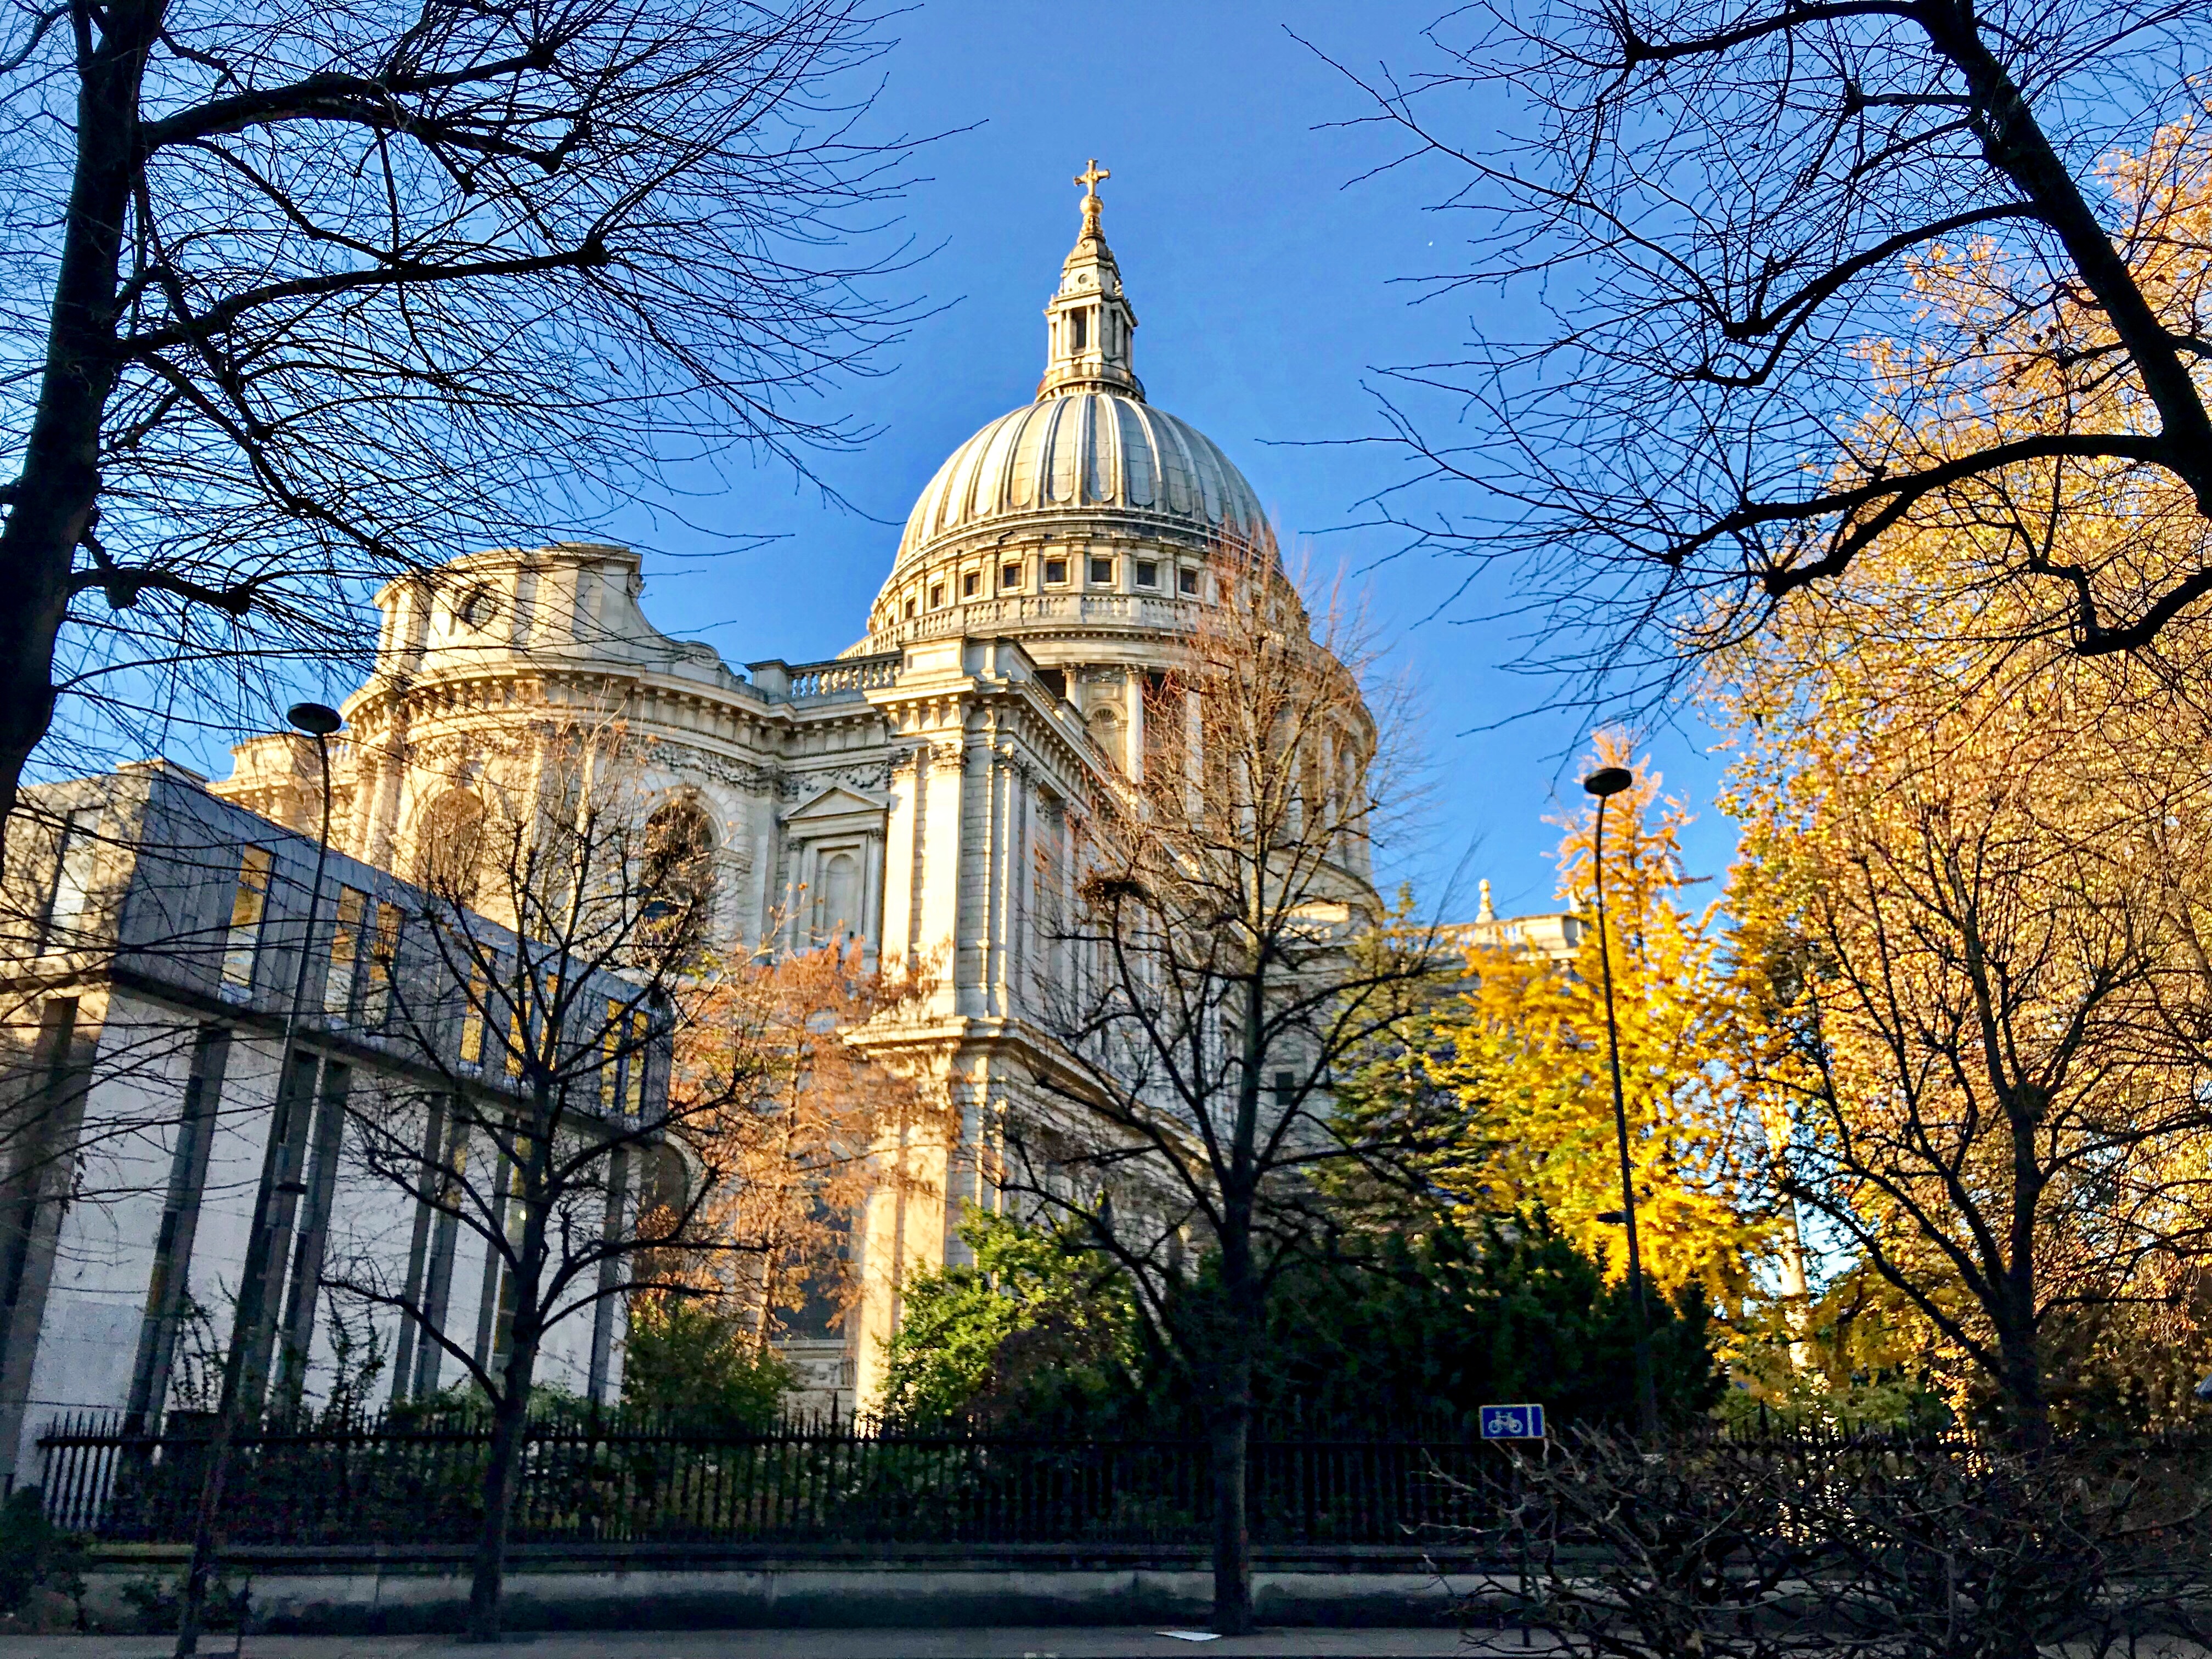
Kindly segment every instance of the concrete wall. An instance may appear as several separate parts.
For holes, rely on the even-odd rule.
[[[307,965],[295,1061],[305,1110],[295,1115],[294,1166],[279,1170],[271,1318],[303,1346],[305,1399],[327,1399],[340,1370],[325,1279],[386,1295],[401,1291],[433,1224],[392,1172],[409,1166],[440,1103],[463,1093],[495,1110],[518,1087],[486,1048],[476,1060],[461,1059],[464,994],[450,965],[408,921],[387,980],[368,970],[370,927],[430,908],[422,893],[341,854],[327,859],[316,918],[306,915],[316,860],[313,843],[210,794],[186,773],[150,763],[27,792],[26,810],[11,819],[0,923],[0,1484],[39,1479],[36,1443],[57,1416],[94,1411],[154,1414],[179,1403],[179,1352],[192,1304],[208,1313],[214,1344],[227,1340],[278,1093],[276,1073],[302,951]],[[619,1379],[615,1301],[572,1315],[550,1334],[537,1379],[577,1393]],[[495,1300],[484,1238],[458,1226],[442,1330],[479,1358],[489,1355]],[[400,1315],[380,1301],[339,1291],[351,1322],[395,1362],[404,1352]],[[461,1379],[462,1366],[448,1357],[429,1376],[392,1364],[357,1397],[364,1405]],[[99,854],[64,908],[56,875],[73,868],[53,828],[65,813]],[[265,901],[257,922],[233,927],[245,848],[267,854]],[[578,1227],[604,1225],[596,1185],[566,1212]],[[335,951],[340,895],[352,890],[351,955]],[[467,1161],[489,1209],[491,1148],[477,1146]],[[629,982],[602,974],[594,991],[612,1004],[638,994]],[[666,1050],[653,1048],[647,1102],[666,1087]],[[388,1130],[380,1172],[367,1156],[370,1121]],[[486,923],[477,935],[512,957],[513,939]],[[337,963],[352,972],[325,988]]]
[[[507,1580],[505,1621],[509,1630],[941,1626],[1202,1623],[1211,1605],[1211,1571],[1200,1553],[1129,1548],[908,1551],[890,1560],[857,1548],[845,1555],[636,1548],[562,1549],[518,1549]],[[404,1553],[234,1551],[222,1568],[232,1586],[251,1580],[250,1628],[278,1633],[404,1632],[460,1629],[470,1584],[465,1550]],[[1482,1569],[1464,1555],[1430,1556],[1413,1549],[1260,1552],[1254,1575],[1255,1607],[1263,1625],[1400,1626],[1449,1622],[1453,1599],[1479,1586]],[[89,1576],[87,1615],[98,1628],[131,1628],[135,1609],[122,1591],[131,1583],[173,1584],[186,1563],[180,1550],[110,1551]]]
[[[75,1176],[78,1196],[65,1207],[58,1230],[17,1439],[0,1450],[0,1474],[39,1479],[38,1439],[57,1416],[126,1409],[146,1345],[176,1340],[147,1330],[161,1301],[155,1279],[165,1226],[173,1235],[173,1182],[183,1123],[185,1080],[202,1018],[144,996],[115,991],[106,1000],[86,1101]],[[220,1084],[200,1102],[213,1135],[186,1248],[172,1257],[189,1296],[213,1316],[217,1340],[227,1339],[275,1097],[279,1038],[233,1028]],[[362,1165],[355,1122],[343,1123],[322,1260],[325,1274],[380,1273],[396,1285],[404,1272],[418,1206],[408,1194]],[[473,1346],[488,1281],[486,1242],[466,1227],[458,1228],[445,1331]],[[592,1359],[592,1321],[588,1314],[567,1319],[550,1334],[538,1375],[545,1382],[585,1393]],[[338,1358],[325,1296],[315,1295],[306,1391],[309,1400],[328,1397]],[[372,1400],[388,1398],[397,1382],[389,1364],[399,1346],[401,1316],[340,1294],[339,1302],[356,1322],[373,1328],[387,1364]],[[349,1087],[363,1097],[393,1080],[356,1065]],[[295,1252],[283,1265],[277,1312],[282,1316],[300,1260]],[[173,1403],[182,1367],[172,1362],[155,1409]],[[462,1368],[447,1357],[437,1380],[456,1382]]]

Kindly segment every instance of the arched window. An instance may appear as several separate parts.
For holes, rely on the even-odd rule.
[[[841,945],[862,931],[860,865],[855,854],[848,849],[827,853],[818,863],[812,905],[811,929],[817,943]]]
[[[464,906],[473,905],[478,895],[485,858],[484,835],[485,810],[481,799],[467,788],[452,788],[436,798],[419,816],[416,828],[414,880],[445,902]]]
[[[690,1202],[690,1173],[679,1151],[665,1143],[656,1146],[647,1154],[641,1193],[641,1212],[650,1227],[655,1221],[665,1230],[684,1213]]]
[[[713,834],[710,818],[696,800],[686,796],[668,801],[654,811],[647,821],[643,863],[639,872],[640,890],[647,915],[655,919],[685,917],[696,927],[703,927],[714,899]]]

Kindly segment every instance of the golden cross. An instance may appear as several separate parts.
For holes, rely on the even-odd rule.
[[[1086,172],[1075,176],[1073,181],[1085,187],[1087,198],[1097,199],[1097,183],[1111,177],[1110,171],[1100,168],[1096,158],[1090,158]]]

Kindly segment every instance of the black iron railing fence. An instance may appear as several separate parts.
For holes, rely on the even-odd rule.
[[[828,1419],[746,1435],[607,1413],[535,1421],[528,1428],[513,1537],[538,1542],[1203,1544],[1210,1535],[1212,1505],[1206,1446],[1194,1440],[1041,1437],[963,1430],[913,1431]],[[228,1480],[223,1531],[232,1543],[317,1545],[466,1543],[481,1522],[480,1487],[491,1436],[480,1417],[382,1419],[344,1425],[267,1429],[241,1437]],[[1508,1467],[1496,1449],[1460,1437],[1386,1440],[1297,1437],[1252,1442],[1248,1487],[1254,1540],[1261,1544],[1399,1545],[1492,1521]],[[114,1418],[62,1419],[40,1443],[46,1513],[58,1527],[114,1541],[177,1542],[190,1538],[206,1442],[203,1419],[172,1420],[161,1433],[126,1434]]]

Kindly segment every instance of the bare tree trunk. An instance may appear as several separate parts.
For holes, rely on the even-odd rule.
[[[27,760],[50,726],[56,702],[52,672],[55,643],[66,609],[76,550],[90,528],[100,490],[100,417],[115,380],[112,358],[123,222],[137,161],[139,94],[148,52],[161,30],[161,0],[139,0],[107,9],[99,43],[79,72],[77,149],[39,398],[0,536],[0,587],[10,599],[0,610],[0,817],[12,810]]]
[[[1224,1636],[1243,1635],[1253,1628],[1250,1547],[1247,1502],[1249,1406],[1248,1398],[1218,1410],[1210,1419],[1209,1431],[1211,1472],[1214,1504],[1212,1535],[1213,1601],[1212,1630]]]
[[[473,1559],[467,1634],[471,1642],[495,1642],[500,1638],[504,1569],[509,1539],[511,1516],[529,1412],[529,1374],[532,1370],[519,1340],[507,1369],[507,1381],[495,1405],[492,1438],[483,1490],[484,1516]]]
[[[1997,1334],[2011,1431],[2024,1451],[2039,1449],[2048,1439],[2049,1422],[2039,1332],[2036,1252],[2041,1197],[2045,1181],[2037,1142],[2043,1099],[2023,1086],[2009,1106],[2013,1146],[2013,1188],[2008,1243],[2010,1261],[1996,1291],[2002,1309]]]
[[[1262,1297],[1251,1254],[1251,1209],[1249,1199],[1231,1198],[1224,1205],[1221,1261],[1225,1317],[1215,1334],[1227,1340],[1212,1364],[1215,1386],[1208,1424],[1214,1504],[1213,1542],[1214,1607],[1212,1629],[1225,1636],[1243,1635],[1253,1628],[1248,1491],[1249,1443],[1252,1402],[1252,1357],[1262,1341]]]
[[[483,1489],[484,1516],[473,1563],[468,1632],[471,1642],[494,1642],[500,1639],[504,1570],[529,1413],[535,1364],[544,1335],[541,1296],[546,1251],[546,1194],[552,1136],[550,1128],[532,1137],[528,1157],[518,1164],[525,1224],[516,1261],[508,1357],[495,1409],[492,1441]],[[535,1121],[549,1126],[553,1115],[547,1091],[539,1088]]]

